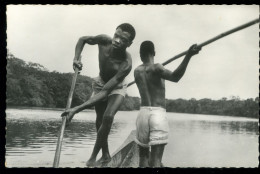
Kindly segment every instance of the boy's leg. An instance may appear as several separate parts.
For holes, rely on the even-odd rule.
[[[98,131],[102,123],[104,113],[106,109],[107,105],[107,101],[102,101],[95,105],[96,119],[96,130]]]
[[[149,148],[147,147],[143,147],[139,145],[138,144],[139,150],[139,167],[149,167],[149,162],[148,164],[149,156]]]
[[[108,97],[108,104],[104,114],[103,117],[102,123],[98,131],[97,136],[96,142],[91,156],[87,163],[87,166],[93,166],[96,160],[96,157],[99,151],[107,142],[108,135],[110,131],[113,121],[115,115],[124,99],[124,96],[117,94],[115,94]],[[103,153],[108,154],[109,154],[108,147],[106,152]],[[110,154],[109,157],[110,159]],[[106,150],[105,148],[104,150]]]
[[[151,167],[161,167],[161,162],[164,150],[165,144],[162,144],[158,145],[152,145],[151,148],[151,152],[150,163]]]
[[[96,127],[97,133],[102,123],[104,113],[106,109],[107,105],[107,101],[103,101],[101,102],[96,105],[95,104],[96,118]],[[106,158],[109,154],[107,154],[108,150],[108,144],[107,142],[103,144],[102,151],[102,158]]]
[[[139,151],[139,167],[150,167],[149,164],[149,158],[150,154],[149,147],[149,118],[150,114],[149,110],[148,110],[144,108],[140,108],[140,110],[136,120],[136,138],[135,140],[138,145]]]

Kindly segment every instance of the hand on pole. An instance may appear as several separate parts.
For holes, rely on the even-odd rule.
[[[197,45],[198,44],[193,44],[189,49],[187,54],[189,54],[191,56],[198,54],[201,49],[202,48]]]
[[[77,60],[74,59],[73,62],[73,68],[75,72],[76,70],[76,68],[80,71],[82,70],[83,65],[81,61],[81,55],[80,58]],[[80,73],[80,72],[79,72],[79,73]]]
[[[66,126],[69,125],[69,124],[76,113],[76,110],[73,108],[71,108],[66,110],[61,114],[61,118],[62,117],[66,116],[67,122],[66,121]]]

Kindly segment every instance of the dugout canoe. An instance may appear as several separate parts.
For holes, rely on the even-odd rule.
[[[134,139],[136,135],[136,131],[134,130],[133,130],[121,146],[112,154],[111,161],[110,161],[106,163],[101,163],[100,158],[97,162],[95,167],[109,167],[114,168],[118,167],[121,168],[125,168],[134,167],[135,168],[139,166],[139,156],[138,152],[139,152],[138,146],[135,142]]]

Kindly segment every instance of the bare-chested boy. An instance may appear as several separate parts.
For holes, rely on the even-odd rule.
[[[184,74],[191,57],[199,52],[201,50],[196,45],[192,45],[189,50],[184,59],[177,69],[173,72],[164,68],[161,64],[154,64],[154,58],[155,54],[154,45],[151,41],[144,41],[140,47],[140,56],[143,64],[137,67],[134,72],[135,80],[138,87],[141,98],[141,107],[136,122],[136,142],[139,146],[139,155],[140,159],[139,166],[142,167],[160,167],[164,149],[165,146],[168,142],[168,135],[169,129],[167,120],[166,116],[165,103],[165,79],[173,82],[177,82],[181,79]],[[149,148],[151,145],[151,155],[149,160]]]
[[[94,45],[98,45],[99,51],[99,68],[100,72],[98,77],[94,79],[92,86],[93,90],[93,96],[86,102],[76,107],[70,109],[64,112],[61,116],[67,116],[68,121],[70,122],[74,115],[79,112],[91,106],[95,105],[96,117],[96,121],[97,137],[95,145],[92,153],[90,158],[87,162],[87,166],[94,166],[96,161],[96,157],[102,147],[102,154],[101,161],[107,162],[111,159],[108,148],[108,137],[114,117],[123,101],[126,93],[127,84],[124,79],[128,75],[131,70],[132,66],[132,60],[130,54],[126,52],[126,48],[130,46],[132,42],[135,37],[135,30],[132,25],[125,23],[118,26],[115,33],[113,39],[106,35],[90,36],[85,36],[80,38],[76,46],[75,55],[73,63],[74,69],[76,67],[80,69],[82,68],[82,63],[78,59],[82,51],[85,44]]]

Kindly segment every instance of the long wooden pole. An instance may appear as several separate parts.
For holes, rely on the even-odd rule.
[[[230,30],[219,35],[200,44],[197,46],[201,47],[205,46],[211,43],[228,35],[243,29],[248,27],[257,23],[259,23],[259,19],[260,18],[256,19],[247,23]],[[187,54],[188,50],[186,51],[185,51],[177,55],[162,63],[163,67],[164,66],[177,59]],[[128,84],[128,87],[135,83],[135,81],[132,81],[132,82]]]
[[[57,144],[56,149],[53,165],[54,168],[57,168],[59,166],[59,162],[60,158],[62,144],[63,138],[64,133],[66,124],[66,116],[62,117],[62,124]],[[79,70],[77,67],[75,70],[75,72],[73,76],[72,83],[69,94],[67,102],[66,109],[69,109],[71,106],[73,95],[75,87],[77,77]],[[82,57],[79,57],[79,62],[81,58]]]

